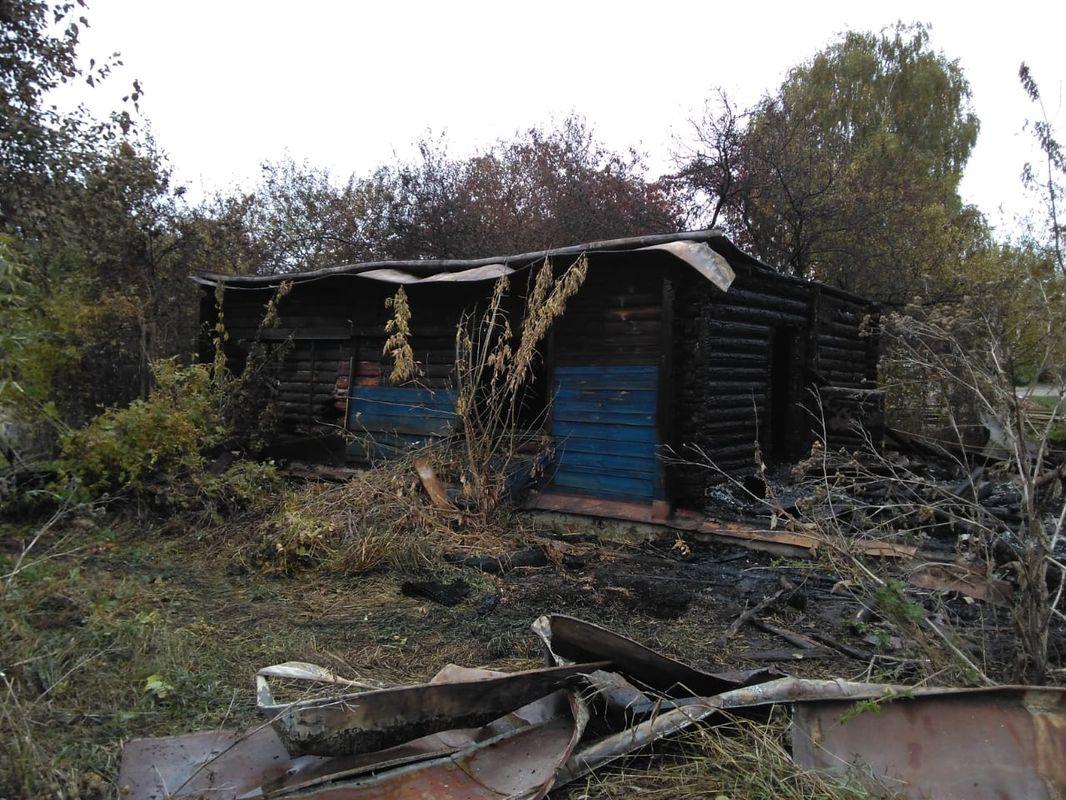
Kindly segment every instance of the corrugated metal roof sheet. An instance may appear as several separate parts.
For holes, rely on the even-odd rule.
[[[691,266],[725,291],[732,281],[733,272],[726,259],[739,259],[754,265],[765,266],[736,248],[720,230],[710,229],[597,241],[519,254],[472,259],[430,259],[368,262],[327,267],[309,271],[263,275],[225,275],[213,273],[200,273],[192,279],[201,285],[214,286],[220,281],[228,288],[264,288],[286,281],[303,282],[341,275],[347,275],[395,283],[491,280],[541,262],[546,258],[595,254],[656,250],[665,251]]]
[[[337,276],[350,276],[398,284],[487,281],[528,268],[548,258],[574,256],[584,253],[593,256],[655,250],[667,252],[687,264],[724,291],[731,285],[734,275],[731,265],[740,264],[765,272],[782,281],[805,284],[819,284],[836,295],[865,302],[864,298],[838,288],[782,273],[739,248],[719,229],[705,229],[595,241],[511,255],[466,259],[437,259],[387,260],[338,265],[305,271],[259,275],[228,275],[201,271],[191,279],[202,286],[214,287],[220,282],[228,289],[266,289],[287,281],[302,283]]]

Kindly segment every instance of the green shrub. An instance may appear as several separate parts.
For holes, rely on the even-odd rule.
[[[85,495],[98,496],[106,492],[149,491],[159,494],[175,491],[177,485],[202,475],[204,470],[204,452],[225,442],[226,430],[218,416],[213,398],[209,367],[202,365],[181,367],[170,361],[158,361],[153,364],[154,387],[147,400],[137,400],[125,408],[106,410],[82,428],[64,437],[58,465],[61,478],[72,483]]]
[[[137,498],[156,508],[187,509],[215,515],[243,511],[277,494],[283,485],[275,466],[238,458],[223,469],[217,469],[215,458],[235,443],[234,429],[223,421],[227,386],[219,386],[209,365],[180,366],[169,359],[152,362],[154,385],[146,400],[136,400],[127,407],[105,410],[82,428],[64,436],[57,468],[61,490],[73,492],[78,500],[87,501],[109,494]]]

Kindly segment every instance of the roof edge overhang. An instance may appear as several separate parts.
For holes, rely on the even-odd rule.
[[[261,275],[228,275],[201,271],[189,278],[198,285],[214,288],[220,283],[227,289],[263,290],[273,288],[284,282],[304,283],[337,276],[352,276],[395,284],[446,283],[491,280],[519,271],[549,258],[582,255],[631,253],[654,250],[665,251],[691,267],[723,291],[727,291],[735,276],[732,265],[741,265],[758,270],[790,283],[818,285],[838,296],[866,303],[870,301],[852,293],[810,280],[784,274],[737,247],[720,228],[637,236],[595,241],[517,254],[470,259],[436,259],[386,260],[339,265],[307,271]]]
[[[514,271],[549,258],[587,253],[635,251],[679,242],[716,243],[720,240],[736,251],[721,229],[702,230],[639,236],[597,241],[511,255],[469,259],[438,259],[386,260],[333,266],[307,271],[261,275],[227,275],[201,271],[191,278],[202,285],[213,286],[220,282],[227,286],[268,287],[287,281],[303,282],[338,275],[357,275],[378,270],[397,270],[419,277],[427,277],[498,265],[503,265]]]

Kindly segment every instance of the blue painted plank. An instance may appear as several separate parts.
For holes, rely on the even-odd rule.
[[[552,432],[555,438],[558,465],[550,484],[557,491],[569,491],[596,496],[643,501],[663,496],[661,465],[656,453],[659,442],[657,427],[658,365],[625,365],[621,366],[558,366],[554,372],[554,399],[552,409]]]
[[[444,418],[455,418],[454,408],[438,408],[415,405],[408,405],[361,400],[349,400],[349,413],[359,413],[367,415]]]
[[[656,449],[654,445],[647,442],[632,442],[620,440],[608,440],[572,436],[564,438],[557,438],[554,445],[559,453],[575,451],[579,452],[626,456],[649,457],[654,455]]]
[[[585,385],[571,381],[556,384],[556,397],[564,399],[584,399],[599,400],[614,396],[629,396],[650,399],[658,395],[655,387],[647,388],[639,386],[627,385],[600,386],[592,385]]]
[[[560,379],[557,375],[552,385],[553,392],[570,391],[601,395],[605,393],[638,391],[655,393],[658,388],[658,377],[651,376],[645,379],[615,379],[611,378],[585,379]]]
[[[609,425],[628,425],[646,427],[654,427],[655,415],[651,413],[633,413],[625,411],[593,410],[588,410],[570,407],[554,407],[552,414],[554,420],[560,422],[589,423],[601,423]]]
[[[564,382],[554,381],[552,385],[553,393],[562,390],[575,390],[589,392],[645,391],[657,392],[658,384],[658,378],[650,378],[646,379],[616,380],[579,380],[569,379]]]
[[[449,390],[438,390],[414,387],[354,386],[349,391],[348,428],[356,437],[347,447],[349,455],[364,460],[384,459],[401,455],[413,448],[421,447],[434,439],[452,433],[455,417],[454,409],[456,392]]]
[[[654,427],[610,424],[579,423],[561,420],[554,420],[552,427],[552,433],[557,437],[565,438],[570,436],[611,441],[645,442],[654,445],[658,443],[658,433]]]
[[[593,452],[584,452],[567,449],[558,452],[557,459],[558,463],[570,466],[581,466],[587,468],[596,468],[601,470],[620,469],[626,471],[637,471],[651,473],[659,468],[660,463],[653,451],[646,455],[618,455],[601,451]]]
[[[455,427],[451,420],[420,417],[397,417],[365,416],[353,414],[349,418],[348,429],[354,431],[396,431],[405,433],[430,434],[440,435],[450,433]]]
[[[608,499],[614,499],[632,502],[650,502],[657,498],[652,495],[642,494],[637,496],[631,492],[614,492],[600,488],[573,487],[553,484],[546,485],[542,491],[548,494],[582,495]]]
[[[600,390],[559,389],[552,400],[555,407],[608,408],[614,409],[620,407],[630,410],[653,412],[656,410],[657,392],[650,390],[636,390],[622,389]]]
[[[643,500],[653,500],[654,492],[652,482],[646,479],[634,479],[610,475],[593,475],[578,473],[560,469],[553,475],[552,484],[557,487],[580,490],[596,495]]]
[[[364,420],[353,416],[350,420],[348,428],[353,432],[374,431],[393,433],[432,435],[447,435],[454,429],[452,423],[446,420],[436,420],[412,417],[408,418],[377,418]]]
[[[356,386],[351,388],[348,412],[348,428],[354,431],[384,431],[425,436],[451,433],[455,417],[454,412],[455,392],[448,390],[435,390],[411,387],[374,387]]]
[[[598,477],[608,476],[646,481],[650,482],[654,480],[657,469],[653,467],[649,468],[628,469],[618,464],[613,464],[607,468],[599,466],[591,466],[576,464],[566,459],[561,459],[558,463],[557,469],[567,473],[580,474]]]

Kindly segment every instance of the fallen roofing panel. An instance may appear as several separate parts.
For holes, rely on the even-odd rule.
[[[474,746],[460,753],[368,776],[326,784],[285,796],[309,800],[442,800],[540,800],[556,784],[562,765],[567,761],[584,727],[573,720],[557,719],[538,725],[527,727]]]
[[[430,733],[413,742],[375,752],[328,758],[288,755],[278,733],[265,725],[246,734],[223,731],[128,742],[123,752],[119,791],[128,800],[164,800],[168,797],[210,796],[216,800],[263,797],[323,800],[538,800],[551,790],[662,739],[711,720],[722,712],[786,704],[793,712],[793,759],[801,767],[848,775],[868,783],[873,791],[913,798],[971,799],[1063,797],[1066,785],[1066,688],[1009,686],[977,689],[908,687],[840,680],[766,679],[771,673],[709,674],[669,658],[597,625],[555,614],[539,618],[533,625],[555,662],[600,656],[604,661],[509,675],[448,665],[430,684],[330,698],[334,706],[351,712],[366,704],[372,712],[358,719],[378,725],[374,733],[414,732],[413,724],[453,724],[541,685],[547,675],[582,677],[593,691],[582,694],[616,707],[612,726],[586,738],[588,710],[576,690],[556,690],[482,728]],[[348,685],[352,684],[314,665],[292,662],[265,670],[270,674]],[[647,696],[635,682],[672,694],[672,700]],[[341,715],[330,732],[345,733],[352,717]],[[650,701],[650,713],[629,714]],[[596,672],[598,666],[610,663],[615,672]]]
[[[208,731],[180,736],[130,740],[123,747],[119,780],[120,796],[129,800],[163,800],[170,797],[210,797],[214,800],[277,796],[430,759],[441,758],[533,725],[537,727],[572,714],[567,691],[556,691],[479,728],[459,729],[434,733],[400,745],[376,752],[334,757],[307,755],[291,757],[268,722],[250,731]],[[500,677],[508,673],[447,665],[432,680],[440,683]],[[328,680],[320,674],[329,672],[313,665],[291,662],[273,669],[273,674],[300,677],[299,672],[317,674],[323,682],[350,683],[342,679]]]
[[[171,797],[210,797],[214,800],[233,800],[256,789],[265,782],[282,779],[290,769],[325,760],[310,756],[301,757],[298,764],[292,761],[277,735],[267,726],[248,732],[224,730],[200,732],[181,736],[133,739],[123,745],[118,782],[118,796],[130,800],[166,800]]]
[[[852,770],[876,788],[884,788],[909,798],[935,797],[939,800],[1000,800],[1007,798],[1042,800],[1063,797],[1066,787],[1066,693],[1061,689],[1001,687],[968,691],[936,690],[917,691],[864,707],[853,702],[813,699],[793,703],[793,756],[798,765],[838,773]]]
[[[630,639],[600,626],[567,615],[545,615],[533,622],[533,629],[544,643],[549,654],[558,663],[602,660],[613,665],[612,669],[647,687],[671,696],[711,695],[779,676],[778,672],[766,669],[712,673],[704,672],[645,647]]]
[[[571,665],[472,679],[460,676],[452,680],[280,704],[276,704],[264,674],[257,675],[257,703],[261,714],[268,718],[291,754],[348,755],[383,749],[432,733],[454,729],[480,726],[568,685],[582,674],[608,665],[607,661]]]

